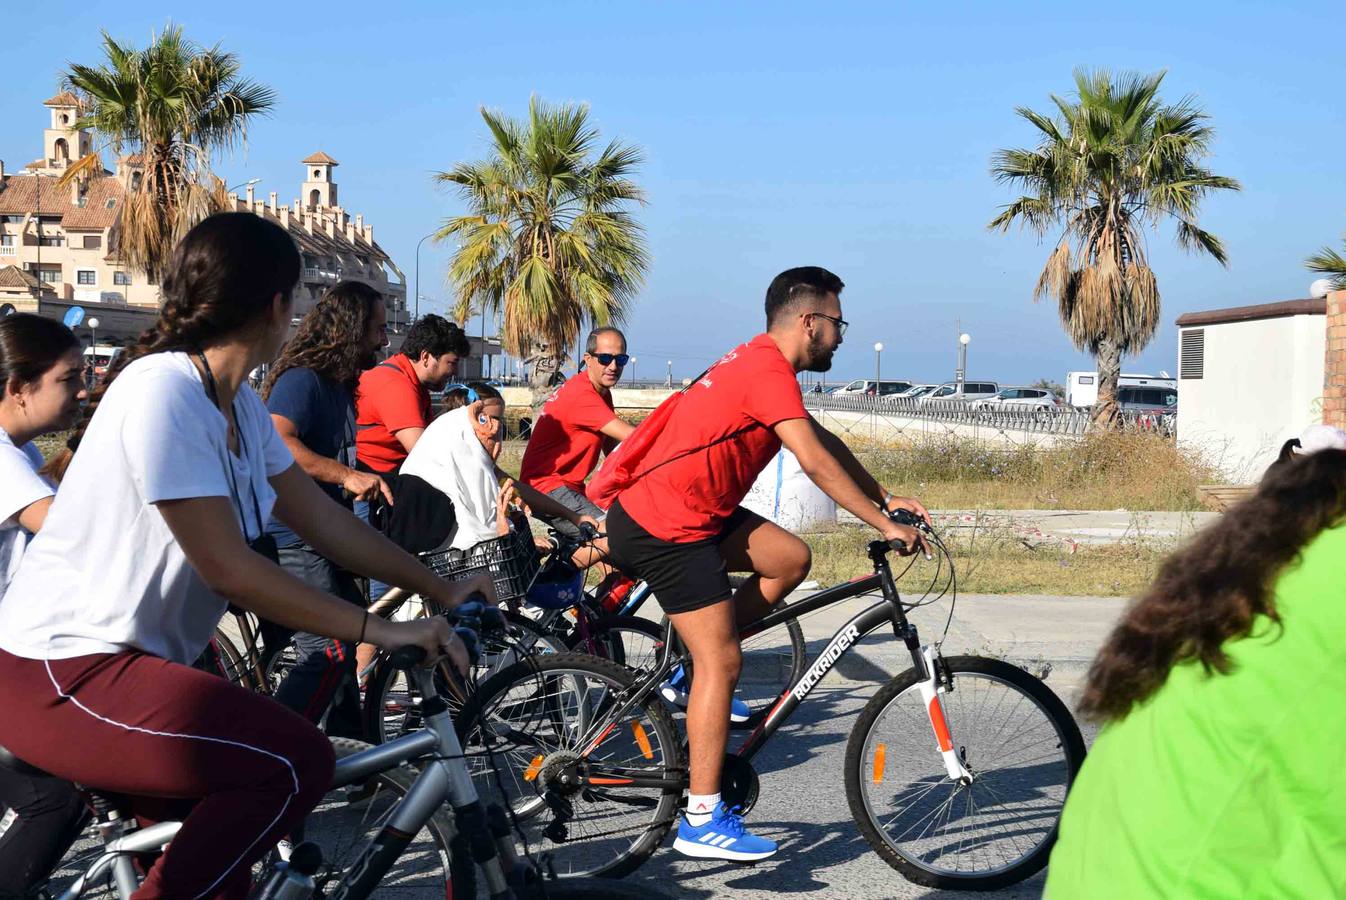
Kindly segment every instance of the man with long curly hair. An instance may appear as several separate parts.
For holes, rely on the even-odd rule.
[[[270,370],[262,391],[276,428],[300,467],[327,493],[349,509],[347,496],[366,501],[391,495],[385,482],[377,475],[355,469],[355,389],[360,373],[376,364],[378,352],[387,342],[385,305],[379,292],[360,282],[341,282],[331,288],[302,320]],[[276,693],[276,700],[317,723],[343,685],[351,685],[356,658],[352,644],[301,632],[294,637],[299,659]],[[352,575],[305,543],[281,522],[273,520],[267,528],[278,544],[281,566],[308,584],[362,606],[365,594]],[[359,736],[358,700],[349,689],[353,703],[338,703],[328,723],[329,732]],[[267,628],[268,650],[288,637]]]

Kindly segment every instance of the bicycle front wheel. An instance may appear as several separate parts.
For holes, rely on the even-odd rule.
[[[998,660],[975,657],[950,657],[942,662],[950,686],[938,691],[954,750],[973,777],[969,784],[956,783],[946,772],[914,668],[894,678],[869,701],[856,722],[848,742],[845,767],[847,797],[854,819],[873,850],[909,880],[925,886],[969,890],[994,890],[1025,879],[1046,866],[1068,790],[1086,754],[1079,728],[1065,706],[1043,682],[1017,667]]]
[[[334,789],[324,796],[293,839],[315,842],[322,850],[323,865],[315,877],[319,889],[314,896],[330,896],[345,879],[356,877],[363,856],[413,784],[416,773],[405,765],[375,775],[362,785]],[[438,808],[377,884],[377,897],[475,896],[475,873],[467,846],[458,847],[451,815],[444,807]],[[368,744],[335,737],[331,741],[338,761],[371,748]]]

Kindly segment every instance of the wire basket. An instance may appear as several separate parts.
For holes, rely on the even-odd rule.
[[[481,542],[467,550],[450,549],[421,555],[421,559],[437,576],[454,581],[460,581],[478,574],[489,574],[493,580],[498,600],[502,602],[522,598],[526,595],[539,569],[540,560],[529,531],[519,530],[501,537]]]

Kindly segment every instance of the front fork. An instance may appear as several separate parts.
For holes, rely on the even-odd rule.
[[[925,645],[920,648],[926,678],[918,683],[920,694],[937,743],[938,749],[950,779],[962,785],[970,784],[974,778],[955,749],[948,721],[940,696],[941,691],[940,678],[942,663],[935,648],[929,645]],[[947,681],[944,686],[945,693],[950,688]]]

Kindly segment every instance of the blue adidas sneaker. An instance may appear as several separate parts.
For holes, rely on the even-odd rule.
[[[688,703],[689,684],[684,665],[679,665],[667,681],[660,686],[660,693],[666,701],[679,707],[685,709]],[[736,724],[741,724],[748,721],[751,717],[751,711],[747,704],[735,696],[731,700],[730,722]]]
[[[721,804],[713,814],[710,822],[700,826],[692,826],[684,816],[681,820],[677,837],[673,845],[675,850],[689,857],[724,860],[738,862],[753,862],[768,858],[776,853],[778,848],[775,842],[748,833],[745,829],[741,815]]]

